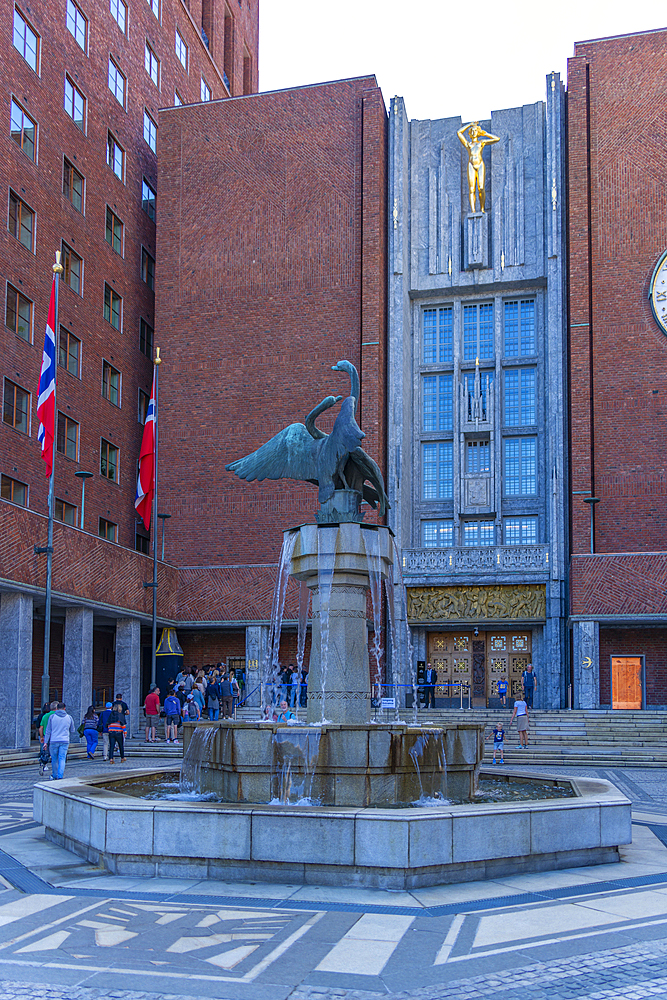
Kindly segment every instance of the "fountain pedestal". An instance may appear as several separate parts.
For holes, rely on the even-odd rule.
[[[348,522],[339,524],[304,525],[299,528],[292,558],[291,575],[306,584],[312,592],[312,631],[307,714],[307,723],[320,723],[325,719],[334,723],[369,724],[371,715],[371,682],[368,651],[367,602],[371,572],[381,581],[391,576],[393,561],[393,545],[390,531],[387,527]]]

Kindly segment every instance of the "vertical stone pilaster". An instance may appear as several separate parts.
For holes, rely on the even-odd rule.
[[[28,747],[30,743],[32,658],[33,601],[31,596],[22,593],[10,594],[4,593],[0,599],[0,748],[13,748]]]
[[[116,634],[114,694],[121,692],[124,700],[130,707],[130,721],[128,734],[138,730],[140,715],[141,647],[141,624],[139,620],[131,618],[121,618],[116,621]]]
[[[63,700],[67,706],[67,710],[74,720],[75,726],[78,726],[92,700],[93,617],[93,610],[82,607],[73,607],[66,610],[64,637],[63,688]],[[78,735],[71,740],[78,742]]]
[[[575,621],[573,625],[573,669],[574,691],[574,707],[581,709],[599,709],[599,623],[595,621]]]
[[[259,686],[260,690],[251,695],[245,703],[249,706],[256,707],[260,706],[261,692],[261,684],[268,651],[269,626],[247,626],[245,631],[246,643],[246,696]]]

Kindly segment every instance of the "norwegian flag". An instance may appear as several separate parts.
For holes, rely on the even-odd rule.
[[[38,392],[37,416],[39,421],[37,437],[42,449],[42,456],[46,464],[46,476],[50,476],[52,472],[53,443],[55,434],[56,359],[55,318],[55,276],[52,287],[46,328],[41,371]]]
[[[146,530],[150,530],[151,511],[155,486],[154,470],[155,466],[155,368],[151,395],[148,406],[139,459],[139,469],[135,507],[139,514],[143,519]]]

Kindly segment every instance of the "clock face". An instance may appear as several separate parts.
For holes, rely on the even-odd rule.
[[[649,298],[654,317],[656,321],[663,333],[667,334],[667,251],[665,251],[660,258],[654,270],[649,289]]]

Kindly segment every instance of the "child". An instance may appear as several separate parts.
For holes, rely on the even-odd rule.
[[[506,698],[508,686],[508,681],[502,678],[498,680],[498,695],[502,705],[505,706],[506,702]]]
[[[493,764],[497,764],[496,757],[496,753],[498,752],[500,756],[500,764],[504,764],[504,731],[502,722],[498,722],[492,731],[486,738],[488,740],[493,736],[494,745],[493,754]]]

